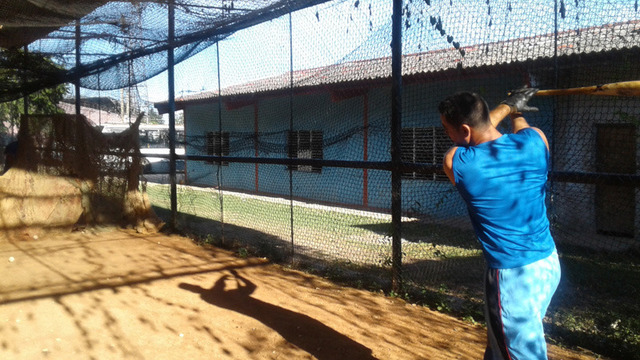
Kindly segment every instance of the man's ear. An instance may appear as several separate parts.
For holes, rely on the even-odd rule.
[[[467,124],[462,124],[460,128],[461,134],[465,142],[464,146],[465,145],[467,145],[471,144],[471,129],[469,125]]]

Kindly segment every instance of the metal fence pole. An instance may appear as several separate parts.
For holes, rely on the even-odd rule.
[[[218,97],[218,129],[217,140],[220,145],[220,155],[222,155],[223,143],[222,112],[222,105],[223,107],[221,88],[221,78],[220,55],[219,38],[216,42],[216,61],[217,75]],[[220,208],[221,242],[225,243],[224,211],[224,200],[222,178],[222,163],[220,160],[217,167],[217,177],[218,189]]]
[[[289,101],[290,109],[290,114],[289,133],[293,132],[293,102],[294,92],[293,88],[294,84],[293,75],[293,49],[292,26],[292,14],[290,9],[289,14],[289,32],[290,40],[289,38],[290,54],[290,97]],[[294,239],[294,218],[293,195],[293,167],[289,166],[289,184],[290,206],[290,213],[291,257],[291,261],[293,262],[295,254]],[[291,138],[290,136],[287,136],[287,140]],[[287,147],[292,145],[287,143]]]
[[[169,45],[168,52],[168,96],[169,118],[169,136],[170,158],[170,185],[171,191],[170,195],[171,205],[171,215],[170,226],[175,229],[176,225],[177,209],[176,165],[175,142],[175,97],[174,48],[175,26],[175,8],[174,1],[170,0],[168,8],[168,41]]]
[[[392,284],[393,290],[397,293],[402,289],[402,257],[401,238],[402,200],[401,191],[402,187],[401,170],[402,163],[401,150],[401,133],[402,127],[401,123],[402,107],[402,0],[394,0],[393,4],[392,27],[392,84],[391,95],[392,99],[391,108],[391,158],[392,166],[391,181],[392,189],[391,200],[392,222]]]
[[[26,86],[28,80],[27,77],[27,66],[28,58],[29,54],[28,45],[25,45],[23,49],[24,51],[24,71],[22,72],[23,82],[24,86]],[[23,110],[25,117],[29,115],[29,95],[25,92],[24,91],[23,102]]]
[[[556,117],[557,119],[558,106],[556,97],[552,97],[551,133],[549,138],[551,157],[551,166],[550,173],[553,174],[556,169],[556,144],[557,124]],[[558,15],[559,9],[557,0],[555,0],[554,3],[554,70],[553,80],[555,89],[559,88],[559,75],[558,52]],[[549,177],[549,190],[548,195],[549,201],[548,216],[550,217],[551,225],[554,228],[557,224],[557,219],[555,205],[555,182],[553,177]]]
[[[77,19],[75,29],[75,62],[76,69],[78,69],[76,77],[74,78],[75,92],[75,115],[78,116],[81,114],[81,107],[80,100],[81,96],[80,83],[80,77],[81,55],[81,28],[80,21]]]

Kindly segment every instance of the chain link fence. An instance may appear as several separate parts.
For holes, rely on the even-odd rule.
[[[393,247],[391,142],[398,141],[402,150],[401,294],[470,319],[482,321],[482,253],[473,233],[464,203],[440,170],[443,154],[452,144],[441,127],[437,104],[447,95],[464,90],[478,92],[494,107],[513,89],[526,85],[543,89],[571,88],[638,79],[639,71],[640,24],[636,1],[438,1],[405,1],[402,13],[402,100],[401,133],[392,140],[392,21],[390,4],[371,1],[332,2],[241,31],[221,42],[206,62],[196,65],[215,69],[213,82],[234,84],[176,99],[176,108],[185,111],[186,185],[178,188],[177,227],[215,243],[232,245],[282,262],[298,264],[361,285],[392,289],[394,260]],[[637,318],[638,276],[638,134],[640,103],[638,97],[573,95],[534,98],[531,102],[540,111],[526,114],[528,121],[548,134],[552,157],[548,188],[548,214],[563,266],[563,280],[546,319],[551,340],[579,346],[613,357],[638,358],[640,323]],[[167,186],[148,184],[152,199],[166,199]],[[158,202],[159,209],[170,222],[168,203]],[[347,51],[335,44],[358,43]],[[504,123],[499,130],[510,131]]]
[[[404,0],[399,18],[401,34],[393,31],[392,1],[333,0],[286,14],[286,2],[275,0],[272,12],[286,15],[248,27],[241,21],[220,34],[178,26],[176,87],[186,89],[196,82],[203,88],[154,105],[162,114],[174,109],[184,112],[184,138],[178,141],[185,167],[175,188],[142,174],[143,185],[158,215],[182,232],[216,245],[232,246],[242,255],[253,254],[300,267],[361,287],[380,289],[474,321],[482,321],[483,259],[462,199],[441,170],[443,155],[452,144],[442,128],[437,106],[444,97],[461,90],[477,92],[495,107],[511,90],[526,85],[543,89],[564,89],[640,79],[640,17],[637,0]],[[640,99],[634,96],[561,95],[536,97],[530,103],[540,111],[525,114],[530,124],[544,130],[550,142],[552,161],[548,186],[548,214],[561,259],[563,278],[545,321],[550,340],[618,359],[640,359],[640,282],[638,138]],[[135,72],[147,79],[165,68],[164,43],[135,41],[136,52],[91,63],[81,83],[87,88],[107,90],[138,82]],[[126,31],[131,38],[146,27],[165,28],[166,4],[151,2],[145,6],[131,5],[137,26]],[[194,24],[204,26],[217,8],[202,6]],[[194,4],[180,0],[178,18],[188,22]],[[113,24],[96,21],[96,34],[106,33]],[[15,99],[24,95],[7,87],[2,99]],[[401,60],[401,83],[391,70]],[[61,63],[78,62],[70,49]],[[400,199],[400,213],[392,213],[394,199]],[[74,37],[61,34],[68,49]],[[238,10],[223,1],[227,13]],[[394,187],[394,173],[400,177],[400,187]],[[87,62],[100,54],[83,54]],[[189,42],[191,32],[203,38]],[[501,132],[510,132],[506,123],[499,126]],[[110,17],[119,11],[104,7]],[[224,13],[215,20],[226,25]],[[391,156],[395,145],[401,154]],[[394,62],[394,50],[402,53]]]

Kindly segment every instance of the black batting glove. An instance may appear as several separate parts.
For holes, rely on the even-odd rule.
[[[534,112],[540,111],[537,107],[532,107],[527,104],[530,99],[538,92],[539,88],[534,88],[522,87],[522,88],[512,91],[507,98],[500,103],[507,105],[511,108],[511,113]]]

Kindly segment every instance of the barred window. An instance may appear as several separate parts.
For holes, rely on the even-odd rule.
[[[206,132],[206,145],[207,155],[216,156],[229,156],[229,132],[219,132]],[[228,165],[228,162],[222,162],[221,166],[222,165]]]
[[[445,153],[450,148],[452,144],[443,127],[439,126],[434,126],[425,128],[402,128],[401,140],[402,162],[417,163],[441,164]],[[446,175],[442,174],[428,174],[417,172],[408,171],[403,173],[403,178],[408,179],[420,179],[442,181],[448,181]]]
[[[288,152],[289,158],[312,159],[323,159],[323,131],[319,130],[315,130],[311,131],[307,130],[301,130],[297,131],[288,131]],[[308,172],[321,172],[321,166],[297,165],[293,165],[290,167],[294,170]]]

